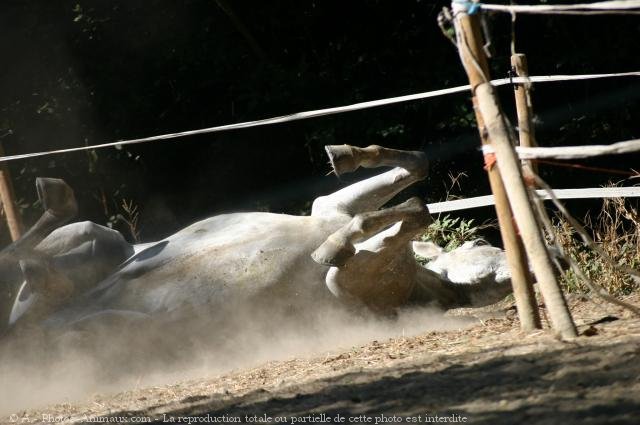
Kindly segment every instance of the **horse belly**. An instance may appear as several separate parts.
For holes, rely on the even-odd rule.
[[[115,285],[104,296],[110,309],[131,310],[153,313],[206,305],[214,309],[240,302],[285,298],[302,302],[310,297],[317,297],[318,293],[327,292],[323,282],[327,267],[317,265],[309,255],[325,237],[326,231],[315,226],[313,222],[287,219],[287,215],[278,218],[259,216],[243,222],[227,223],[222,229],[219,223],[199,222],[168,239],[167,245],[160,254],[123,270],[121,274],[122,282]]]

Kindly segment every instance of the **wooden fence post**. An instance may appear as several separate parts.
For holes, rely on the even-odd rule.
[[[508,199],[517,221],[525,248],[545,301],[553,327],[563,338],[577,337],[577,332],[561,290],[555,278],[552,265],[528,197],[527,190],[524,184],[519,160],[511,143],[511,137],[489,80],[486,58],[482,48],[480,29],[476,17],[468,15],[465,10],[461,10],[460,4],[454,3],[456,32],[458,39],[457,44],[474,93],[476,112],[481,115],[484,128],[478,123],[481,133],[488,133],[482,137],[487,138],[494,150]]]
[[[497,217],[508,264],[511,271],[511,277],[521,328],[527,332],[542,328],[526,256],[522,244],[515,230],[511,210],[498,166],[488,166],[487,170],[489,181],[494,198]],[[467,43],[468,52],[463,46],[459,46],[464,67],[467,71],[473,92],[476,86],[484,82],[485,75],[488,79],[488,66],[486,58],[482,51],[481,36],[479,26],[474,17],[461,13],[456,20],[456,26],[467,34]],[[474,95],[473,102],[477,124],[481,140],[483,145],[489,145],[490,141],[484,125],[484,121],[477,106],[477,100]],[[473,57],[477,58],[474,62]]]
[[[13,242],[21,237],[23,230],[23,225],[21,217],[14,200],[15,199],[9,171],[5,162],[0,162],[0,200],[3,207],[7,225]],[[2,145],[0,143],[0,157],[5,155]]]
[[[518,119],[519,141],[519,145],[525,147],[533,147],[537,146],[532,118],[532,105],[530,91],[530,84],[526,83],[519,83],[514,85],[514,91],[516,107]],[[528,77],[528,65],[526,55],[522,54],[513,54],[511,57],[511,64],[516,76],[521,77]],[[538,165],[529,160],[523,160],[522,163],[524,176],[528,177],[538,173],[537,166]]]

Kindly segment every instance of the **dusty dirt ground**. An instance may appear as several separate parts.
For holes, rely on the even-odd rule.
[[[96,422],[221,423],[225,422],[258,423],[326,423],[449,422],[483,424],[640,424],[640,319],[617,307],[579,296],[570,296],[569,301],[581,335],[576,340],[561,342],[548,329],[527,335],[519,330],[514,307],[509,301],[481,310],[457,310],[446,314],[471,316],[476,324],[461,330],[424,333],[418,336],[377,341],[320,356],[267,363],[255,368],[164,386],[137,389],[115,394],[95,395],[81,403],[52,405],[38,410],[17,412],[1,422]],[[640,293],[626,299],[640,305]]]

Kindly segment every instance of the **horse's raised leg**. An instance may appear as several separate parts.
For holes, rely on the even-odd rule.
[[[331,266],[341,266],[356,253],[355,244],[368,239],[396,223],[401,222],[411,223],[411,229],[419,230],[431,223],[432,219],[424,203],[419,198],[415,197],[403,203],[393,207],[377,211],[371,211],[356,214],[348,223],[329,236],[322,245],[312,253],[312,258],[318,263]]]
[[[54,230],[64,224],[76,215],[78,207],[74,195],[73,191],[62,179],[44,178],[36,178],[36,184],[38,196],[43,205],[45,211],[41,217],[32,228],[27,231],[22,237],[3,250],[3,254],[16,254],[28,252],[33,249],[48,235]]]
[[[317,198],[313,203],[312,216],[327,216],[335,214],[347,214],[352,216],[360,213],[377,210],[401,191],[412,184],[427,177],[428,163],[425,153],[417,151],[402,151],[373,146],[362,148],[345,145],[325,147],[334,171],[338,175],[354,171],[359,167],[372,168],[390,166],[395,168],[384,173],[353,184],[330,195]]]
[[[366,238],[364,241],[355,244],[354,252],[344,256],[329,269],[326,278],[326,283],[331,292],[337,297],[345,301],[365,305],[372,310],[381,313],[387,313],[400,306],[405,304],[412,294],[415,286],[419,266],[416,262],[411,249],[410,242],[430,221],[430,217],[422,202],[415,197],[397,207],[369,213],[358,214],[352,221],[333,235],[339,234],[338,239],[347,240],[349,245]],[[320,252],[329,252],[335,247],[330,238],[313,256],[319,256]]]
[[[329,236],[321,246],[312,254],[312,259],[321,264],[331,266],[326,277],[326,285],[338,298],[357,301],[376,311],[387,311],[404,303],[411,294],[415,283],[416,265],[409,243],[413,237],[432,221],[425,204],[416,197],[394,207],[377,210],[406,187],[426,177],[428,166],[425,153],[401,151],[374,146],[360,148],[343,145],[326,147],[331,164],[337,175],[353,171],[360,167],[371,168],[387,166],[396,167],[391,170],[351,185],[330,195],[315,199],[311,215],[328,216],[339,214],[353,216],[348,223]]]

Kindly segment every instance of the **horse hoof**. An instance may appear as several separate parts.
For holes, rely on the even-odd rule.
[[[329,160],[334,172],[338,176],[355,171],[360,166],[354,154],[352,147],[348,145],[329,145],[325,147]]]
[[[316,263],[327,266],[340,267],[346,264],[347,260],[355,255],[356,250],[352,244],[345,242],[339,242],[329,237],[324,243],[311,254],[311,256]]]
[[[45,211],[49,211],[58,218],[70,219],[76,215],[78,211],[77,203],[72,189],[61,179],[39,177],[36,180],[36,185],[38,196],[43,205]]]

